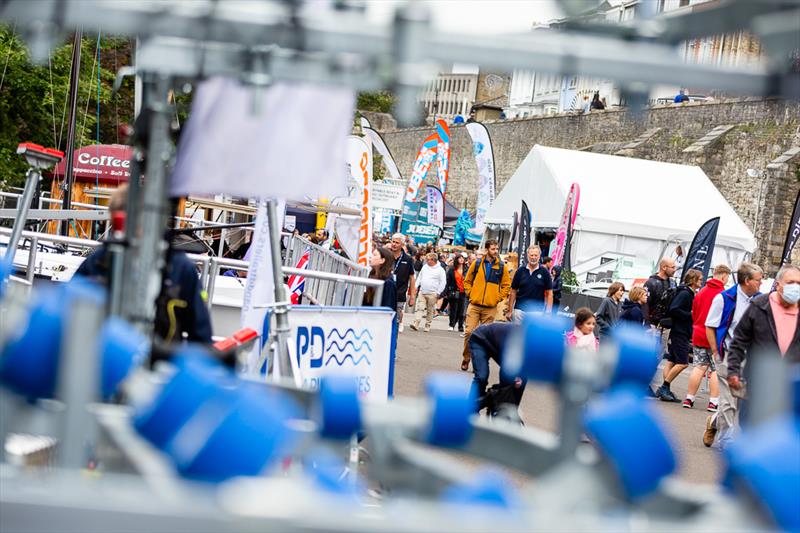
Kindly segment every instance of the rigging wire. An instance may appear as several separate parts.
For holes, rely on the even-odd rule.
[[[10,58],[12,50],[12,41],[16,26],[15,22],[9,36],[10,38],[8,44],[9,47],[4,66],[2,74],[0,77],[0,92],[2,89],[7,68]]]
[[[99,160],[100,138],[100,125],[101,97],[101,65],[100,58],[101,32],[98,32],[96,48],[97,50],[97,89],[96,112],[96,155],[98,159],[97,171],[95,175],[96,179],[96,189],[99,190]],[[91,227],[93,228],[92,237],[96,239],[97,235],[97,222],[92,222]],[[95,206],[99,206],[99,197],[95,194]]]
[[[50,52],[48,55],[49,81],[51,96],[51,111],[53,126],[53,146],[57,148],[56,120],[55,115],[55,104],[53,84],[52,71],[52,60],[51,62],[52,55]]]
[[[61,144],[63,137],[63,133],[66,117],[66,112],[68,103],[69,91],[66,86],[64,96],[64,103],[62,107],[62,115],[56,148],[61,151]],[[72,66],[70,66],[68,81],[72,74]]]
[[[119,133],[119,124],[118,101],[118,96],[113,98],[115,119],[115,126],[116,144],[120,144]],[[119,42],[113,44],[114,60],[114,70],[115,76],[118,72],[117,51],[117,47],[119,44]]]
[[[82,140],[85,130],[86,121],[88,116],[88,109],[90,101],[91,89],[92,89],[91,84],[87,90],[86,103],[84,115],[80,131],[80,134],[77,138]],[[99,53],[99,39],[94,57],[94,61],[91,68],[88,72],[93,73],[96,65]]]

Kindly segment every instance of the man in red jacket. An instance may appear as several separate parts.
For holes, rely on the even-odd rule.
[[[683,402],[683,407],[691,409],[694,405],[694,400],[702,378],[710,367],[711,373],[709,380],[710,396],[707,411],[716,412],[718,407],[719,399],[719,392],[716,367],[705,325],[706,320],[714,297],[723,291],[731,273],[731,269],[727,265],[721,264],[714,268],[713,277],[709,278],[704,286],[696,295],[693,302],[692,310],[693,330],[692,334],[693,358],[693,369],[689,379],[686,398]]]

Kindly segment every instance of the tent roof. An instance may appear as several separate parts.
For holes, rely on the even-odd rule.
[[[511,225],[514,211],[520,211],[520,199],[525,200],[532,214],[534,228],[554,228],[558,226],[570,186],[574,182],[579,184],[581,192],[575,229],[602,233],[634,236],[667,241],[677,235],[688,235],[689,239],[704,222],[716,216],[721,217],[718,235],[721,241],[731,241],[751,252],[755,247],[755,237],[699,167],[540,146],[535,145],[498,195],[486,215],[485,223]]]

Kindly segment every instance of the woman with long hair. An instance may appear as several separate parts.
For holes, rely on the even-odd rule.
[[[464,332],[464,310],[466,299],[464,284],[464,278],[466,271],[466,267],[465,258],[459,253],[455,254],[452,265],[447,272],[447,283],[445,291],[449,302],[449,332],[454,330],[457,323],[459,332]]]
[[[395,311],[397,303],[396,287],[393,274],[394,262],[394,257],[391,251],[383,247],[374,247],[372,255],[370,259],[371,270],[369,278],[383,280],[384,284],[380,305],[382,307],[387,307]],[[374,298],[374,288],[368,286],[363,301],[363,305],[372,305]]]
[[[607,337],[619,319],[621,308],[620,302],[621,302],[625,292],[625,286],[620,282],[613,282],[609,287],[607,295],[602,301],[595,315],[598,328],[599,338]]]

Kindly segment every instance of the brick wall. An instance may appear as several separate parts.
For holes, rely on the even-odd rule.
[[[638,146],[622,152],[629,156],[668,162],[699,165],[747,225],[755,225],[758,244],[755,260],[773,273],[776,268],[793,204],[800,187],[797,156],[770,169],[769,164],[794,147],[800,146],[800,104],[773,99],[744,99],[733,101],[689,104],[651,108],[638,115],[617,110],[581,115],[566,115],[491,122],[487,124],[494,150],[498,190],[502,188],[535,144],[555,147],[613,153],[649,130],[659,128],[657,133]],[[448,200],[458,207],[474,208],[476,197],[477,170],[472,156],[470,140],[464,126],[451,126],[452,152]],[[409,177],[416,154],[423,139],[432,132],[431,128],[413,128],[383,132],[383,136],[404,176]],[[717,127],[724,125],[734,126],[698,151],[683,151]],[[752,178],[747,175],[747,168],[763,172],[760,177]],[[435,180],[435,170],[428,177]]]

